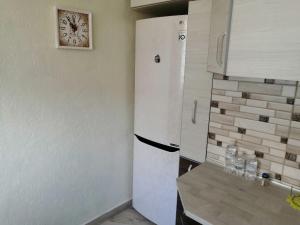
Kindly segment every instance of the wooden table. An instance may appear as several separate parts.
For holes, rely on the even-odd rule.
[[[291,208],[286,201],[289,190],[274,185],[270,185],[266,187],[262,187],[259,182],[247,181],[244,178],[225,173],[221,167],[208,163],[204,163],[194,169],[190,172],[177,179],[177,185],[184,209],[186,215],[191,218],[204,225],[300,225],[300,212]]]

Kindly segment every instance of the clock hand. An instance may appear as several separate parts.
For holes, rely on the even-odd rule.
[[[75,20],[75,16],[73,14],[72,16],[73,24],[75,25],[76,24]]]
[[[69,17],[67,17],[68,20],[73,32],[75,33],[76,30],[77,32],[77,26],[71,22],[71,21]]]
[[[71,22],[69,17],[67,17],[67,19],[72,27],[73,23]]]
[[[77,31],[78,27],[76,24],[75,17],[73,14],[72,17],[74,28],[74,32]]]

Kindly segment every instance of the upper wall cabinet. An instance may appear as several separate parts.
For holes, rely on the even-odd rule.
[[[213,0],[212,3],[211,26],[210,33],[209,54],[208,55],[208,65],[207,70],[210,72],[224,74],[226,73],[228,45],[230,31],[230,27],[233,1],[231,0]]]
[[[299,23],[300,19],[300,0],[234,0],[231,31],[229,49],[227,70],[227,74],[232,76],[257,77],[276,79],[300,80],[300,27]]]
[[[140,7],[144,6],[157,4],[162,3],[164,3],[172,1],[173,0],[131,0],[131,7]]]
[[[163,16],[176,15],[180,15],[187,14],[188,12],[188,4],[189,0],[131,0],[131,7],[134,8],[134,9],[152,16]]]
[[[183,4],[187,5],[189,0],[130,0],[130,6],[134,8],[137,7],[143,7],[159,5],[166,5],[166,4],[170,5],[175,4],[180,4],[177,6],[179,6]]]

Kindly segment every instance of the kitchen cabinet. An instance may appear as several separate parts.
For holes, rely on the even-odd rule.
[[[200,224],[188,217],[184,214],[184,210],[179,194],[177,196],[177,204],[176,221],[176,225],[198,225]],[[187,158],[180,157],[179,168],[179,176],[181,176],[198,166],[200,165],[200,164],[194,161],[186,159]]]
[[[186,3],[189,1],[187,0],[131,0],[131,7],[144,7],[156,5],[168,3],[169,4]]]
[[[183,157],[180,157],[179,166],[179,176],[181,176],[198,166],[201,164],[199,163],[194,161]]]
[[[158,17],[174,15],[183,15],[187,14],[188,10],[188,4],[189,0],[131,0],[130,4],[132,8],[146,15],[154,17]]]
[[[210,27],[211,0],[197,0],[189,3],[189,13],[187,37],[186,56],[185,68],[184,89],[183,99],[182,122],[181,134],[180,155],[198,162],[204,162],[206,157],[206,152],[209,114],[211,94],[212,78],[212,74],[207,71],[207,63],[208,47]]]
[[[208,61],[207,70],[214,73],[225,74],[226,72],[228,45],[230,33],[230,29],[232,9],[233,1],[231,0],[213,0],[212,3],[211,21],[210,34],[209,48]]]
[[[185,215],[203,224],[224,225],[281,225],[285,224],[292,225],[299,225],[300,212],[292,208],[286,201],[288,195],[290,190],[271,183],[271,184],[261,188],[259,181],[246,181],[237,176],[226,173],[222,167],[206,162],[177,179],[177,189],[181,198],[184,208]]]
[[[188,217],[184,214],[184,210],[179,194],[178,195],[177,212],[176,225],[201,225],[201,224]]]
[[[170,0],[131,0],[131,7],[138,7],[150,5],[163,3],[170,2]]]
[[[235,0],[233,8],[232,22],[228,58],[227,75],[247,77],[258,77],[276,79],[299,80],[300,74],[300,28],[299,24],[300,18],[300,0]]]

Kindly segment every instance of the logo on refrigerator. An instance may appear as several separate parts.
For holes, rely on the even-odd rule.
[[[160,60],[160,55],[156,55],[154,58],[154,60],[156,63],[160,63],[161,59]]]
[[[179,32],[178,39],[180,41],[184,41],[186,38],[186,34],[182,32],[180,34]]]

